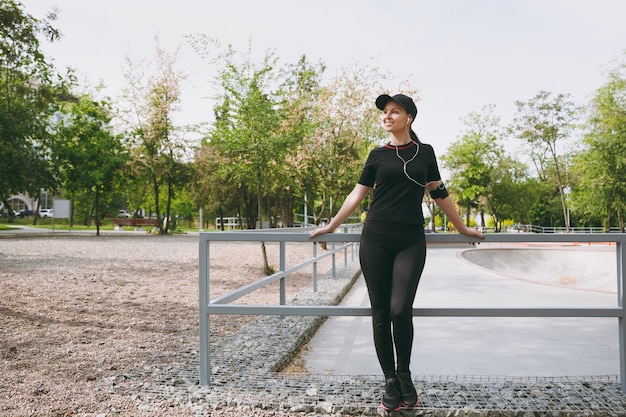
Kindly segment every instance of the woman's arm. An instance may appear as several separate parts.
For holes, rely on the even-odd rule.
[[[346,220],[359,206],[363,200],[371,190],[371,188],[360,184],[357,184],[351,192],[346,198],[342,206],[338,212],[327,225],[320,228],[317,228],[311,232],[310,237],[332,232]]]
[[[457,212],[455,208],[451,198],[447,196],[443,198],[436,198],[435,201],[448,218],[459,232],[459,233],[484,239],[483,234],[479,231],[475,229],[469,228],[464,224],[461,218]],[[433,190],[438,187],[441,182],[439,182],[428,184],[428,189]]]

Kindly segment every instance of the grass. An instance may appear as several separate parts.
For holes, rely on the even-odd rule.
[[[96,225],[87,226],[80,224],[74,224],[71,229],[70,229],[67,219],[56,219],[53,226],[53,219],[45,218],[38,219],[37,224],[33,225],[33,218],[19,218],[13,219],[13,222],[9,223],[8,218],[0,218],[0,231],[6,231],[13,230],[18,226],[25,226],[40,229],[60,231],[96,231]],[[189,227],[187,223],[184,228],[179,226],[174,233],[176,234],[181,233],[194,232],[198,231],[197,227]],[[114,230],[114,227],[110,221],[110,219],[105,219],[105,224],[100,226],[100,231],[110,231]],[[124,230],[133,230],[133,227],[125,227]],[[213,229],[208,229],[205,231],[210,231]]]
[[[39,229],[58,230],[70,230],[69,225],[68,221],[66,219],[56,220],[53,225],[53,219],[45,218],[39,218],[36,225],[33,224],[33,218],[23,218],[25,219],[15,218],[10,224],[8,218],[2,218],[0,221],[0,230],[12,230],[19,226],[25,226]],[[74,224],[71,229],[72,230],[86,230],[84,231],[96,230],[96,225],[89,226]],[[100,230],[113,230],[113,225],[109,223],[101,226]]]

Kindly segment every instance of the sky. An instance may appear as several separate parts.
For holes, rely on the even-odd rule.
[[[541,91],[569,94],[577,104],[586,104],[595,90],[605,83],[607,70],[615,60],[623,58],[626,50],[626,2],[619,0],[365,0],[242,0],[238,1],[185,0],[23,0],[26,13],[41,19],[55,6],[60,13],[56,24],[64,37],[54,44],[44,43],[42,49],[58,68],[73,67],[84,82],[95,85],[102,80],[110,97],[117,97],[125,83],[122,74],[125,56],[152,59],[158,35],[161,47],[172,52],[179,48],[178,65],[187,75],[182,94],[181,124],[210,120],[213,69],[194,52],[186,39],[187,35],[202,34],[245,52],[250,44],[260,56],[272,49],[284,64],[293,64],[304,54],[310,62],[324,61],[331,76],[357,61],[376,68],[396,80],[384,87],[393,93],[400,80],[407,80],[419,92],[418,117],[413,126],[422,141],[432,145],[440,156],[454,140],[458,140],[463,129],[462,119],[472,112],[479,112],[488,104],[495,104],[495,112],[505,124],[514,116],[516,100],[526,101]]]

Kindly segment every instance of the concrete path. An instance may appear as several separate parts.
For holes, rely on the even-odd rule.
[[[594,376],[619,375],[618,327],[616,318],[495,318],[415,317],[415,336],[411,370],[414,375],[549,376]],[[514,268],[506,271],[506,276],[469,262],[461,254],[469,248],[465,247],[429,247],[427,263],[414,305],[422,307],[475,306],[504,307],[536,307],[575,306],[616,307],[617,295],[613,293],[566,288],[532,282],[522,275],[514,277]],[[312,373],[341,375],[356,374],[381,374],[373,345],[370,317],[330,317],[309,343],[309,348],[304,357],[305,366]],[[577,263],[572,264],[571,253],[560,250],[513,265],[510,252],[506,254],[508,265],[525,272],[529,261],[539,270],[549,271],[548,265],[569,262],[573,268],[592,260],[585,248],[576,248]],[[362,276],[341,304],[353,306],[370,305]],[[603,290],[616,280],[616,265],[614,248],[604,247],[609,260],[605,277],[606,283],[597,283]],[[491,259],[500,255],[491,250],[488,255]],[[493,249],[487,243],[478,248]],[[597,270],[605,267],[594,265]]]

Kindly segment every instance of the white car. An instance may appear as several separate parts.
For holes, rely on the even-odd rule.
[[[39,217],[44,218],[50,218],[54,217],[53,210],[54,209],[40,209],[39,212]]]
[[[125,210],[118,210],[118,214],[117,217],[120,218],[130,218],[131,216],[132,215]]]

